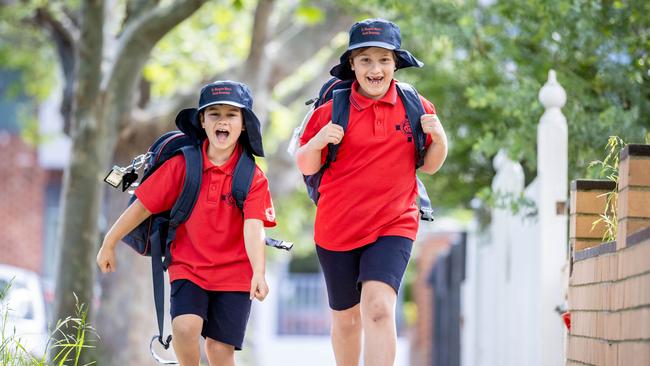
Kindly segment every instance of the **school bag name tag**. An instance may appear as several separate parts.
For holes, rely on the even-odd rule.
[[[123,180],[123,177],[126,172],[121,168],[118,166],[113,166],[113,167],[106,177],[105,176],[104,181],[110,185],[115,188],[118,188],[121,184]]]
[[[122,187],[122,192],[126,191],[130,187],[137,187],[139,183],[135,183],[139,176],[136,171],[142,167],[148,157],[148,154],[142,154],[133,159],[132,163],[129,166],[125,167],[114,166],[104,179],[105,182],[115,188]]]

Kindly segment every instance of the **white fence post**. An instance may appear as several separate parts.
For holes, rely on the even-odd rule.
[[[538,207],[539,229],[540,306],[539,310],[541,350],[541,365],[550,366],[559,366],[564,364],[564,331],[562,321],[555,311],[555,307],[564,303],[563,272],[566,261],[568,235],[567,230],[567,218],[564,212],[558,213],[559,206],[563,211],[567,201],[568,179],[568,136],[566,119],[560,109],[566,103],[566,92],[557,81],[555,71],[550,69],[548,80],[539,93],[539,101],[546,107],[538,127],[537,150],[537,171],[539,183]]]

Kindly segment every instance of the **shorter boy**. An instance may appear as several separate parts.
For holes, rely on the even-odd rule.
[[[198,108],[181,111],[185,115],[189,115],[202,140],[203,168],[199,197],[187,221],[179,225],[171,249],[172,260],[169,267],[173,345],[179,362],[184,366],[198,366],[200,358],[199,334],[205,338],[205,349],[210,365],[234,365],[234,350],[241,350],[252,299],[263,300],[269,292],[265,277],[264,227],[275,226],[275,215],[266,177],[257,165],[250,189],[242,210],[237,207],[231,193],[231,185],[235,166],[241,154],[247,153],[264,156],[259,121],[252,109],[253,101],[250,90],[245,84],[232,81],[217,81],[202,87],[200,94]],[[119,241],[150,215],[170,210],[180,194],[185,174],[185,164],[183,154],[169,159],[136,189],[135,194],[137,198],[122,214],[108,232],[97,256],[97,264],[104,273],[116,271],[114,248]]]

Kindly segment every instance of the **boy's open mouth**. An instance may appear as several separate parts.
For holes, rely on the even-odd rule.
[[[217,141],[221,142],[225,142],[228,139],[230,132],[224,129],[217,129],[215,132],[217,140]]]
[[[368,83],[374,86],[379,85],[381,84],[384,78],[381,76],[377,76],[379,77],[366,77]]]

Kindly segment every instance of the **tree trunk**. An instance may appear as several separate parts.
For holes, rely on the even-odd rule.
[[[70,166],[65,170],[59,241],[60,247],[57,260],[56,283],[55,320],[76,315],[77,305],[85,305],[91,319],[94,277],[95,271],[89,266],[96,254],[98,238],[97,226],[100,203],[100,191],[98,181],[103,178],[101,168],[107,159],[107,152],[103,143],[106,132],[106,127],[102,120],[104,104],[99,91],[102,50],[102,29],[104,13],[103,9],[104,5],[101,0],[90,0],[83,3],[82,8],[83,19],[79,46],[77,50],[77,79],[75,105],[72,123],[72,146]],[[82,363],[87,363],[93,356],[88,352],[82,352]],[[68,329],[64,332],[69,336],[75,336],[75,329]],[[54,357],[56,352],[49,356]]]

